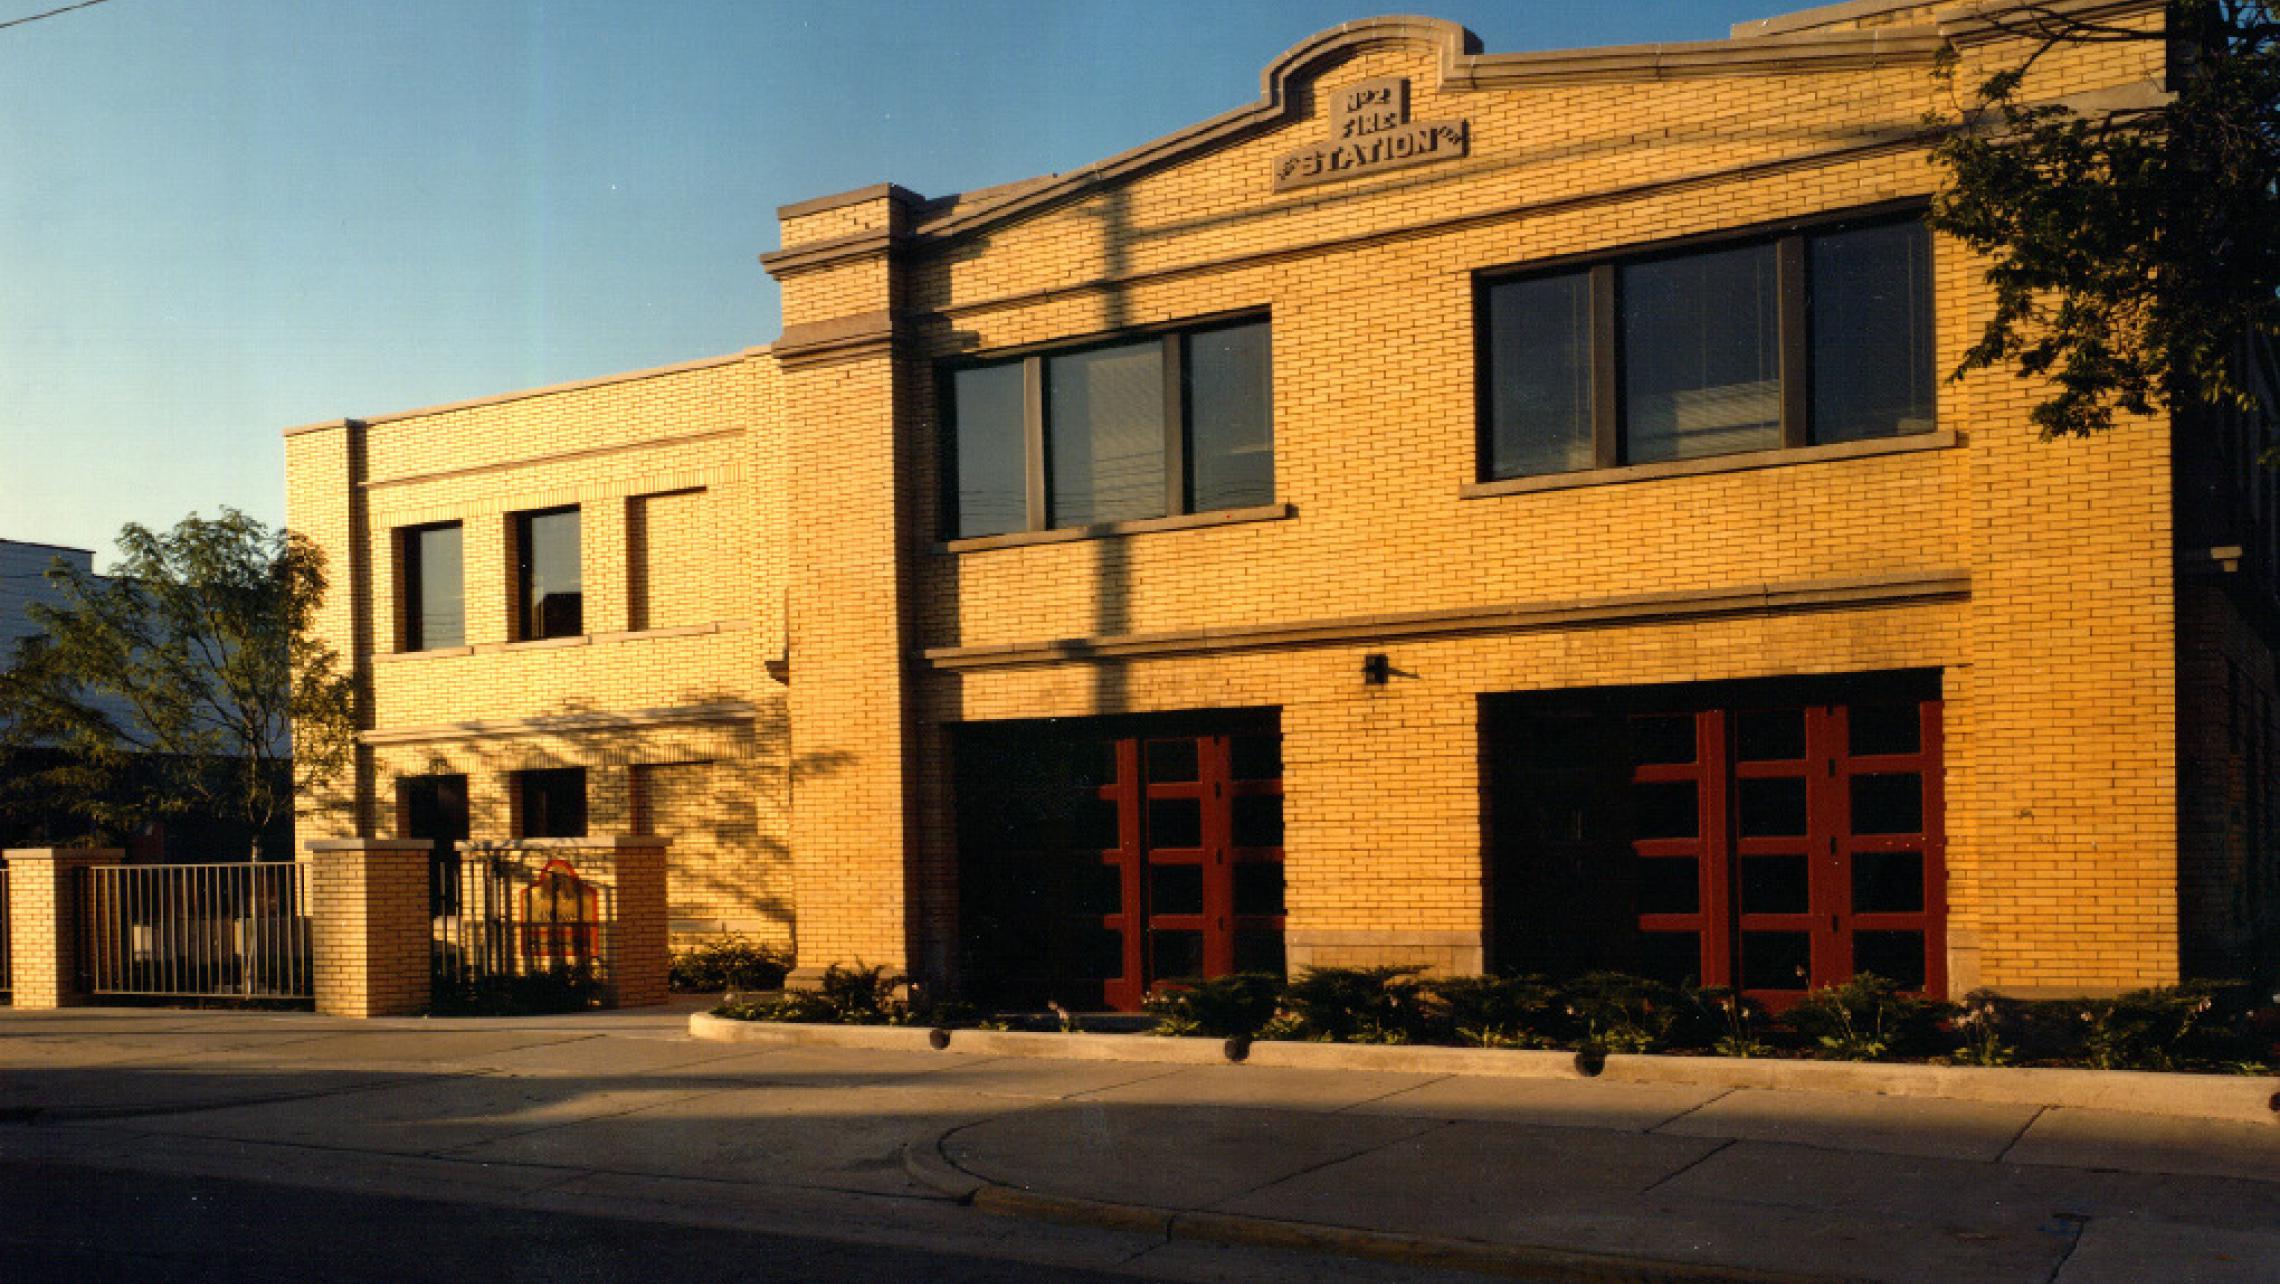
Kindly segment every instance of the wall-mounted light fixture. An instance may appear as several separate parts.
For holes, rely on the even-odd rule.
[[[1389,681],[1392,671],[1390,657],[1384,653],[1370,653],[1365,655],[1362,666],[1364,680],[1366,685],[1386,685]]]

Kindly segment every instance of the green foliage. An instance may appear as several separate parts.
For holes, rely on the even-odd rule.
[[[2003,1011],[1994,995],[1986,991],[1976,991],[1966,997],[1960,1008],[1949,1020],[1950,1029],[1961,1042],[1948,1058],[1956,1064],[1985,1067],[1995,1067],[2011,1064],[2018,1050],[2004,1041],[2005,1031]]]
[[[893,1022],[903,1009],[895,994],[907,979],[880,965],[864,966],[859,963],[851,968],[835,964],[827,969],[817,992],[833,1014],[832,1019],[844,1024],[885,1024]]]
[[[1722,1056],[1745,1058],[1766,1056],[1775,1049],[1764,1036],[1774,1022],[1762,1005],[1729,987],[1689,988],[1683,995],[1687,1018],[1681,1020],[1675,1033],[1707,1037],[1708,1049]],[[1687,1039],[1682,1046],[1696,1046],[1694,1039]]]
[[[1156,1035],[1198,1035],[1222,1038],[1251,1038],[1275,1015],[1282,978],[1267,973],[1239,973],[1165,986],[1152,991],[1143,1001],[1144,1010],[1157,1018]]]
[[[40,628],[0,670],[0,752],[11,760],[0,810],[47,809],[59,800],[99,830],[117,836],[171,816],[201,813],[240,822],[252,833],[252,855],[260,858],[261,835],[291,810],[294,793],[321,791],[346,769],[355,743],[355,690],[338,657],[311,629],[326,588],[322,553],[310,542],[226,508],[216,521],[190,516],[164,534],[131,523],[121,530],[117,569],[107,578],[81,573],[58,562],[47,576],[64,603],[34,603],[27,611]]]
[[[668,977],[672,990],[699,993],[778,989],[792,964],[787,954],[777,947],[758,945],[739,934],[730,933],[673,954]]]
[[[2047,1028],[2072,1032],[2066,1058],[2091,1069],[2172,1070],[2192,1060],[2202,1021],[2215,1005],[2209,986],[2192,984],[2142,989],[2115,997],[2036,1005]]]
[[[870,1025],[912,1023],[915,1009],[899,1000],[896,993],[906,979],[882,966],[834,966],[828,968],[818,988],[747,997],[731,995],[714,1010],[715,1015],[745,1020]]]
[[[1527,1048],[1550,1046],[1558,1015],[1556,991],[1541,977],[1462,976],[1433,979],[1426,985],[1439,1017],[1438,1024],[1462,1043],[1478,1047]]]
[[[1949,1005],[1903,993],[1896,983],[1871,973],[1859,973],[1843,984],[1817,989],[1788,1014],[1789,1025],[1835,1059],[1860,1061],[1926,1055],[1940,1048],[1939,1026],[1949,1013]]]
[[[1280,1000],[1286,1021],[1269,1021],[1259,1037],[1291,1037],[1337,1042],[1403,1044],[1415,1041],[1428,1027],[1419,967],[1383,966],[1362,968],[1317,968],[1304,970],[1284,988]]]
[[[1604,1053],[1645,1053],[1669,1046],[1687,1016],[1678,990],[1661,982],[1620,973],[1594,971],[1564,984],[1560,996],[1572,1040],[1582,1049]]]
[[[2050,390],[2031,415],[2046,437],[2080,435],[2110,428],[2118,411],[2139,415],[2209,404],[2256,408],[2240,365],[2280,337],[2280,14],[2270,0],[2176,0],[2166,32],[2139,30],[2035,9],[1993,19],[2034,42],[2026,58],[1975,86],[1953,114],[1929,122],[1948,131],[1932,153],[1948,175],[1928,222],[1987,257],[1997,308],[1955,374],[2009,366],[2021,377],[2049,380]],[[2053,48],[2085,44],[2150,44],[2156,57],[2170,35],[2173,98],[2141,111],[2087,115],[2024,97],[2033,63]],[[1936,72],[1952,91],[1957,61],[1951,54]]]

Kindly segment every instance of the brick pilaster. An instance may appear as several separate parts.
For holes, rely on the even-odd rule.
[[[8,923],[12,976],[12,1005],[20,1009],[51,1009],[84,1003],[87,997],[80,985],[78,960],[79,870],[92,865],[119,862],[124,854],[116,849],[75,848],[7,849]]]

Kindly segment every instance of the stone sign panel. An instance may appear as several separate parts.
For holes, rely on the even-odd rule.
[[[1378,76],[1330,92],[1327,113],[1330,139],[1283,154],[1275,165],[1275,190],[1281,191],[1370,174],[1394,168],[1465,156],[1469,139],[1469,122],[1412,122],[1409,118],[1409,83],[1407,78]]]

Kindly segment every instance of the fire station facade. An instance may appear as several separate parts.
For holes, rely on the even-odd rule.
[[[1565,972],[1607,967],[1739,986],[1775,1001],[1867,969],[1940,993],[2102,991],[2252,967],[2275,927],[2270,805],[2272,533],[2254,423],[2134,422],[2091,441],[2039,442],[2026,417],[2037,389],[2004,373],[1946,379],[1989,310],[1981,263],[1923,228],[1934,53],[1993,68],[2019,51],[1969,12],[1864,0],[1747,25],[1724,42],[1489,56],[1455,25],[1400,17],[1324,31],[1267,67],[1258,101],[1078,172],[933,200],[887,185],[787,206],[766,268],[782,289],[784,332],[770,347],[660,370],[288,433],[291,520],[333,558],[325,631],[371,683],[356,779],[303,803],[302,836],[506,837],[651,830],[672,835],[673,926],[685,940],[729,930],[795,947],[802,978],[840,961],[886,964],[992,1001],[1128,1008],[1158,979],[1373,962]],[[2160,91],[2160,46],[2095,45],[2038,60],[2031,96],[2113,108]],[[2158,22],[2158,4],[2106,4],[2119,21]]]

